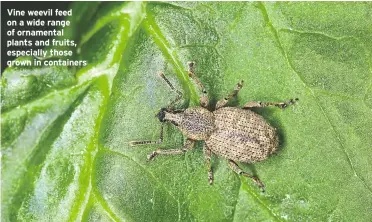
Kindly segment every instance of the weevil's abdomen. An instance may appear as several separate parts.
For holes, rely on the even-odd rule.
[[[216,130],[212,133],[210,137],[205,141],[209,149],[216,154],[235,161],[244,162],[250,162],[261,161],[265,159],[278,148],[278,139],[275,128],[274,128],[267,123],[263,117],[249,110],[246,110],[235,107],[225,107],[214,111],[214,113]]]

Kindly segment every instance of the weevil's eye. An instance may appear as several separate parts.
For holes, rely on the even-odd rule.
[[[156,118],[157,116],[160,122],[165,122],[165,119],[164,121],[165,116],[166,108],[161,108],[159,112],[156,116]]]

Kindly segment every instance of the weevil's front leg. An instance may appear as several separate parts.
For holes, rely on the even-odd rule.
[[[242,88],[243,84],[243,80],[242,80],[238,83],[237,83],[233,91],[226,97],[218,101],[216,105],[216,110],[226,105],[230,99],[237,95],[241,88]]]
[[[238,174],[241,175],[245,176],[252,179],[260,188],[264,193],[264,184],[256,177],[251,175],[246,172],[245,172],[239,167],[237,163],[232,160],[229,160],[229,165],[232,170]]]
[[[163,72],[159,72],[158,75],[159,76],[161,77],[172,90],[178,94],[176,98],[171,102],[168,104],[168,108],[171,108],[172,106],[180,101],[182,97],[182,93],[173,86],[170,82],[165,76]]]
[[[209,102],[208,95],[207,97],[207,92],[205,88],[202,84],[197,78],[195,75],[195,62],[191,61],[192,62],[188,62],[188,71],[189,77],[190,77],[194,80],[198,87],[201,91],[202,92],[202,96],[200,98],[200,105],[203,107],[207,107]]]
[[[147,160],[148,158],[148,161],[152,160],[158,155],[176,155],[183,154],[194,147],[195,143],[195,141],[190,139],[187,139],[185,142],[183,147],[179,149],[159,149],[155,151],[148,155]]]
[[[290,105],[292,105],[296,103],[299,99],[297,98],[293,99],[288,100],[290,101],[284,102],[277,102],[279,103],[273,102],[259,102],[261,101],[254,102],[256,101],[248,102],[243,108],[243,109],[247,109],[256,107],[260,107],[275,106],[281,108],[279,109],[283,109]]]
[[[208,178],[209,184],[213,184],[213,172],[211,166],[211,157],[212,151],[208,148],[206,144],[205,143],[203,148],[206,162],[206,163],[208,171]]]
[[[148,140],[134,141],[130,141],[129,144],[131,146],[145,145],[152,144],[161,144],[163,141],[163,134],[164,124],[162,124],[161,127],[160,132],[160,136],[158,140]]]

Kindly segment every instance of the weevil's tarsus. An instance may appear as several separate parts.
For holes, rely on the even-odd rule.
[[[178,94],[176,98],[171,102],[169,103],[167,107],[170,109],[172,106],[180,101],[183,95],[182,92],[176,89],[165,76],[163,72],[159,72],[158,75],[159,76],[163,79],[172,90],[173,91],[177,93]]]
[[[209,98],[208,100],[207,92],[205,88],[200,81],[195,75],[195,62],[191,61],[189,62],[188,63],[188,73],[189,77],[191,77],[195,83],[196,83],[202,94],[200,97],[200,105],[203,107],[207,107],[209,103]]]
[[[208,148],[206,144],[204,144],[203,150],[204,152],[206,164],[208,171],[208,178],[209,184],[213,184],[213,173],[211,165],[211,157],[212,151]]]
[[[231,160],[229,160],[229,165],[232,170],[236,173],[243,176],[247,177],[251,179],[259,186],[263,193],[265,191],[264,189],[264,185],[258,178],[254,176],[249,174],[241,169],[235,161]]]
[[[130,141],[129,144],[131,146],[148,145],[151,144],[161,144],[163,142],[163,138],[164,124],[161,124],[160,135],[159,139],[157,140],[150,140],[134,141]]]
[[[275,106],[281,109],[283,109],[287,107],[296,103],[299,99],[297,98],[293,99],[288,100],[290,101],[282,102],[267,102],[253,101],[249,102],[245,105],[244,105],[243,109],[247,109],[251,108],[260,107]]]
[[[159,149],[153,152],[147,156],[148,161],[149,161],[153,160],[156,156],[161,155],[178,155],[183,154],[194,147],[195,143],[195,141],[190,139],[186,139],[183,147],[179,149]]]
[[[226,97],[225,97],[217,102],[216,106],[216,110],[225,106],[233,97],[237,96],[238,92],[240,91],[243,86],[243,82],[245,81],[242,80],[238,83],[237,83],[233,91]]]

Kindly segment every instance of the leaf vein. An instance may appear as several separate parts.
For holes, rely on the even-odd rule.
[[[305,31],[289,28],[291,29],[285,28],[281,28],[283,29],[279,29],[275,32],[285,32],[301,34],[316,35],[320,35],[325,37],[328,38],[335,40],[340,40],[351,39],[355,39],[359,41],[360,39],[358,37],[354,36],[332,36],[328,34],[321,32],[314,31],[308,32],[310,31]]]
[[[98,202],[101,206],[102,208],[113,221],[117,222],[121,221],[120,220],[108,205],[104,200],[102,196],[96,189],[97,188],[92,188],[93,192],[92,192],[95,196]]]

